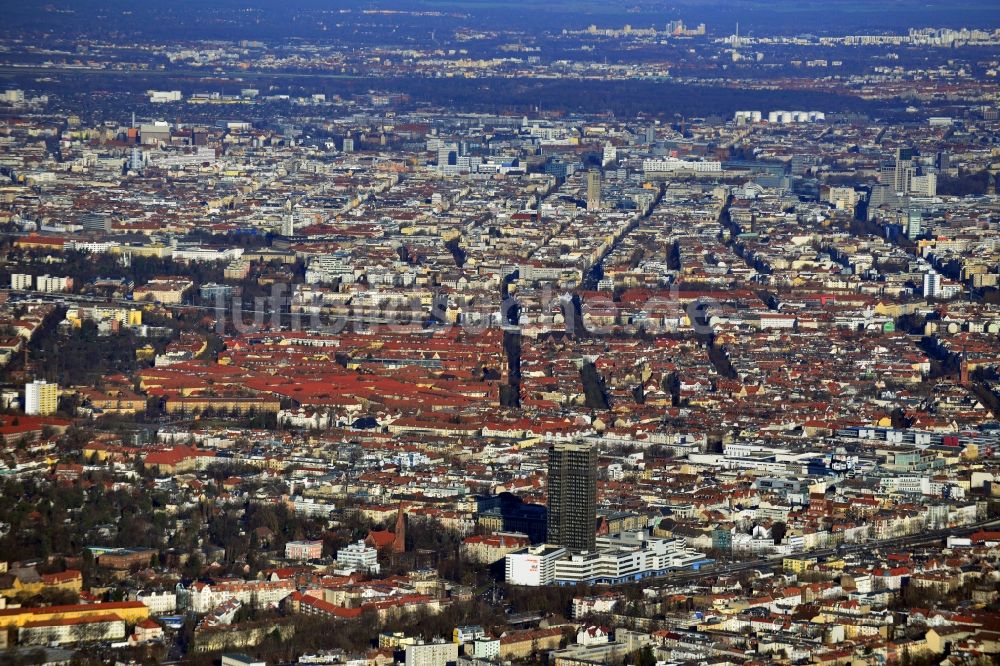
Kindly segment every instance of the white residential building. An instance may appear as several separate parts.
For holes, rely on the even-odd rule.
[[[150,103],[167,103],[181,101],[182,99],[182,94],[180,90],[164,91],[150,90],[146,92],[148,93]]]
[[[175,592],[166,590],[160,591],[139,591],[134,594],[134,600],[142,603],[149,608],[150,615],[161,615],[175,612],[177,607],[177,600]]]
[[[609,614],[613,612],[618,603],[624,600],[623,595],[611,593],[607,593],[599,596],[575,597],[572,603],[572,618],[578,620],[592,614]]]
[[[479,638],[473,641],[472,656],[477,659],[495,659],[499,656],[500,648],[500,640],[493,638],[487,638]]]
[[[55,413],[58,407],[58,384],[47,382],[43,380],[35,380],[25,385],[25,400],[24,407],[26,415],[49,415]]]
[[[49,293],[62,292],[67,291],[71,288],[73,283],[72,278],[64,277],[56,277],[48,275],[37,276],[35,283],[35,287],[37,291]]]
[[[405,666],[444,666],[448,664],[457,662],[458,656],[458,644],[453,642],[415,644],[406,646],[404,651],[405,657]]]
[[[363,571],[368,573],[377,574],[380,570],[380,566],[377,559],[377,550],[366,545],[362,539],[338,551],[336,558],[339,567],[343,569],[350,569],[354,571]]]
[[[721,162],[709,160],[692,161],[675,158],[665,158],[663,159],[647,159],[643,161],[642,166],[643,171],[647,173],[651,172],[656,173],[666,173],[678,171],[692,171],[696,173],[717,173],[722,171],[722,167]]]
[[[483,638],[487,635],[484,629],[481,625],[467,625],[456,627],[453,632],[453,641],[459,644],[463,644],[471,642],[477,639]]]
[[[243,603],[259,608],[275,608],[286,597],[296,590],[293,580],[266,581],[254,581],[232,580],[212,583],[194,582],[190,588],[177,587],[182,598],[186,597],[189,610],[196,613],[206,613],[230,599],[236,599]]]
[[[34,276],[28,274],[12,273],[10,276],[10,288],[14,290],[31,290],[33,287]]]

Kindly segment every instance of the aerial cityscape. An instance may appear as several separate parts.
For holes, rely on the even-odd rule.
[[[1000,662],[1000,6],[988,1],[610,0],[147,0],[2,1],[0,20],[0,665],[683,666],[984,666]]]

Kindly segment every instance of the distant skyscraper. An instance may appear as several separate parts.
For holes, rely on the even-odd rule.
[[[135,145],[132,149],[131,156],[129,162],[129,169],[137,173],[142,171],[144,167],[144,158],[143,153],[139,146]]]
[[[289,212],[285,214],[285,215],[282,221],[281,230],[281,235],[287,237],[293,236],[295,229],[294,217],[293,213]]]
[[[440,169],[443,169],[449,166],[453,166],[457,164],[459,152],[457,144],[452,143],[442,143],[438,149],[437,164]]]
[[[617,149],[612,143],[606,143],[603,149],[602,162],[605,166],[613,164],[617,162]]]
[[[888,187],[894,194],[896,191],[896,163],[893,161],[886,161],[881,164],[879,168],[879,183]]]
[[[790,171],[792,176],[801,176],[805,175],[814,162],[813,158],[809,155],[805,155],[799,154],[792,157],[790,165]]]
[[[923,296],[926,298],[935,298],[939,296],[940,292],[940,275],[933,271],[927,271],[923,277]]]
[[[85,231],[96,232],[110,232],[112,228],[112,219],[110,215],[90,212],[91,213],[84,213],[78,220]]]
[[[601,173],[596,170],[592,170],[587,173],[587,211],[594,211],[600,210],[601,206]]]
[[[896,192],[906,194],[910,192],[912,178],[916,175],[916,164],[914,159],[917,154],[915,150],[911,148],[899,148],[896,154],[894,174],[894,184]]]
[[[916,240],[922,232],[921,225],[922,219],[921,210],[914,208],[907,209],[907,226],[906,231],[907,237],[911,240]]]
[[[922,175],[914,176],[910,180],[910,189],[909,194],[919,197],[932,197],[936,196],[937,182],[937,175],[934,173],[927,173]]]
[[[573,549],[594,551],[596,543],[596,481],[598,458],[596,448],[590,445],[577,443],[557,443],[549,448],[548,482],[547,542]]]

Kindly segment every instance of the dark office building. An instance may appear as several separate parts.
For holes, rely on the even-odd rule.
[[[532,543],[543,543],[546,539],[547,522],[546,517],[546,507],[536,504],[523,502],[521,498],[508,492],[503,492],[498,495],[482,496],[477,498],[477,524],[491,532],[518,532],[526,534]]]
[[[548,485],[547,542],[572,549],[594,551],[596,543],[596,480],[598,459],[596,447],[578,443],[558,443],[549,448]]]
[[[78,219],[84,231],[92,231],[109,233],[112,228],[112,220],[109,215],[94,213],[86,213]]]

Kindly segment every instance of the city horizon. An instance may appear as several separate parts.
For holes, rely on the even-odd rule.
[[[980,1],[596,0],[215,0],[4,2],[0,45],[0,666],[143,664],[210,666],[809,666],[986,666],[1000,657],[1000,13]]]

